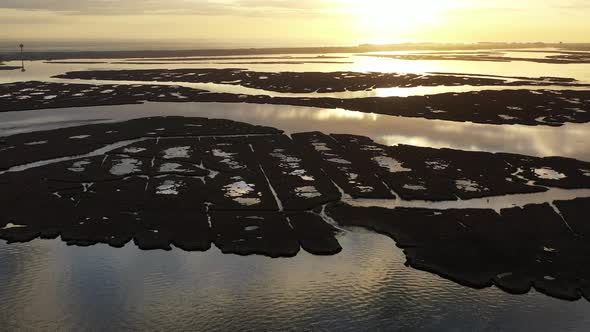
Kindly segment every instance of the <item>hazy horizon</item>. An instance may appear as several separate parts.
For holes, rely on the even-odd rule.
[[[139,40],[128,39],[118,40],[114,39],[96,40],[88,39],[71,40],[63,39],[42,40],[26,39],[0,40],[0,52],[19,51],[18,45],[24,43],[27,51],[32,52],[108,51],[130,51],[153,50],[201,50],[211,49],[284,48],[333,47],[353,47],[363,45],[359,43],[338,43],[327,41],[322,42],[288,41],[280,40],[275,42],[271,40],[246,41],[230,40],[225,41],[207,40]],[[542,43],[550,45],[557,43],[541,41],[511,42],[497,41],[492,42],[470,41],[463,42],[429,41],[406,41],[397,43],[382,43],[383,46],[397,45],[404,46],[413,44],[438,46],[453,45],[502,44],[533,44]],[[375,45],[382,45],[379,43],[367,43]],[[588,43],[569,43],[573,44],[590,44]]]

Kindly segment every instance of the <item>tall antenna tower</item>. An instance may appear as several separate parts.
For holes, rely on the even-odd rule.
[[[21,60],[21,71],[23,72],[27,71],[25,70],[24,61],[24,45],[22,44],[18,45],[20,46]]]

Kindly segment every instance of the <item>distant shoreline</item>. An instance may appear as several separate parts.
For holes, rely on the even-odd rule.
[[[369,44],[354,46],[304,47],[266,48],[206,49],[182,50],[142,50],[96,51],[42,51],[26,52],[24,60],[51,60],[84,59],[131,58],[150,58],[173,57],[204,56],[228,56],[251,55],[296,54],[322,54],[345,53],[357,53],[387,51],[452,50],[511,49],[534,48],[556,48],[573,51],[590,51],[590,43],[553,44],[549,43],[479,43],[467,44],[407,43],[403,44],[375,45]],[[0,52],[0,61],[20,60],[20,54],[16,52]]]

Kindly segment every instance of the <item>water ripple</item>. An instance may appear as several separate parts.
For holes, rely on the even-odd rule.
[[[434,275],[404,266],[405,256],[390,238],[356,229],[345,233],[340,239],[344,251],[337,256],[319,257],[303,253],[294,258],[278,259],[224,255],[215,249],[205,253],[190,253],[179,250],[146,252],[129,245],[120,250],[100,245],[88,248],[68,247],[58,241],[37,240],[27,244],[0,245],[0,295],[3,326],[10,329],[45,329],[181,330],[198,328],[204,330],[375,330],[456,329],[460,330],[581,329],[590,323],[590,305],[585,301],[565,302],[532,292],[523,296],[510,295],[494,288],[475,290],[463,287]]]

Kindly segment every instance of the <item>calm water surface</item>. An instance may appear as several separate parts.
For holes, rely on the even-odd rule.
[[[350,111],[341,109],[327,109],[291,106],[224,103],[148,103],[141,105],[84,107],[0,113],[0,136],[36,130],[46,130],[97,122],[120,121],[151,116],[178,116],[220,118],[279,128],[289,134],[298,132],[319,131],[326,133],[355,134],[369,137],[380,143],[389,145],[406,144],[418,146],[443,147],[467,150],[517,153],[538,156],[564,156],[590,161],[590,150],[587,143],[590,131],[590,124],[569,124],[559,127],[511,125],[493,125],[399,117]]]
[[[523,330],[584,331],[590,326],[590,304],[585,300],[567,303],[535,292],[519,296],[507,294],[496,288],[476,290],[461,286],[435,275],[406,267],[404,255],[390,238],[360,229],[349,229],[339,237],[344,252],[332,257],[318,257],[302,252],[295,258],[277,259],[223,255],[216,247],[205,253],[191,253],[176,249],[172,251],[141,251],[131,244],[121,249],[100,245],[87,248],[69,247],[60,241],[37,240],[26,244],[0,244],[0,324],[2,330],[223,330],[311,330],[356,331],[397,330],[516,331]],[[367,136],[387,145],[399,144],[520,153],[540,156],[561,155],[590,161],[588,142],[590,128],[588,124],[568,124],[562,127],[489,125],[396,117],[347,111],[287,106],[209,103],[148,103],[143,105],[111,106],[0,113],[0,136],[99,122],[118,121],[149,116],[174,115],[222,118],[275,127],[290,133],[317,130],[327,133],[349,133]],[[243,65],[238,67],[262,71],[335,71],[339,70],[423,73],[433,71],[505,75],[573,77],[590,82],[590,65],[552,65],[521,62],[505,63],[449,61],[408,61],[356,56],[344,55],[353,64]],[[26,73],[15,72],[0,73],[0,82],[40,80],[71,70],[105,69],[162,68],[162,65],[111,65],[47,64],[31,62]],[[406,95],[426,93],[419,89],[387,89],[374,95]],[[236,67],[232,65],[203,64],[195,65],[175,64],[166,68]]]
[[[278,72],[282,71],[303,72],[329,72],[342,71],[365,72],[404,73],[424,74],[430,72],[462,73],[471,74],[537,77],[546,76],[574,78],[583,82],[590,82],[590,64],[550,64],[519,61],[507,62],[461,61],[433,60],[401,60],[351,54],[328,54],[328,56],[338,56],[342,59],[312,59],[300,61],[320,61],[325,60],[341,62],[337,63],[272,64],[246,64],[242,62],[261,62],[266,57],[257,57],[261,60],[232,60],[229,56],[226,60],[195,62],[191,60],[186,63],[169,62],[165,64],[134,64],[142,61],[151,63],[155,59],[129,59],[133,64],[108,63],[92,64],[48,64],[43,61],[26,61],[27,72],[11,71],[0,73],[0,82],[31,80],[40,80],[69,71],[92,70],[156,69],[203,68],[239,68],[258,71]],[[313,57],[319,54],[285,54],[271,56]],[[121,62],[122,59],[91,59],[85,61],[116,62]],[[507,56],[527,57],[527,53],[507,53]],[[20,66],[20,61],[6,62],[6,65]],[[274,59],[267,62],[299,61],[295,59],[278,60]],[[409,52],[380,52],[387,54],[403,54]],[[546,52],[534,56],[548,55]],[[65,60],[72,62],[81,60]]]
[[[356,229],[343,234],[339,239],[344,249],[340,255],[329,257],[313,256],[302,252],[295,258],[277,259],[223,255],[215,248],[205,253],[190,253],[179,250],[144,252],[129,244],[123,250],[100,246],[87,248],[69,247],[58,241],[39,240],[26,244],[0,245],[0,283],[2,329],[67,330],[95,329],[112,330],[311,330],[355,331],[396,330],[476,330],[499,331],[528,330],[583,331],[590,325],[590,306],[586,301],[564,302],[534,292],[521,296],[509,295],[495,288],[476,290],[463,287],[426,272],[421,272],[404,266],[405,257],[390,238]]]

